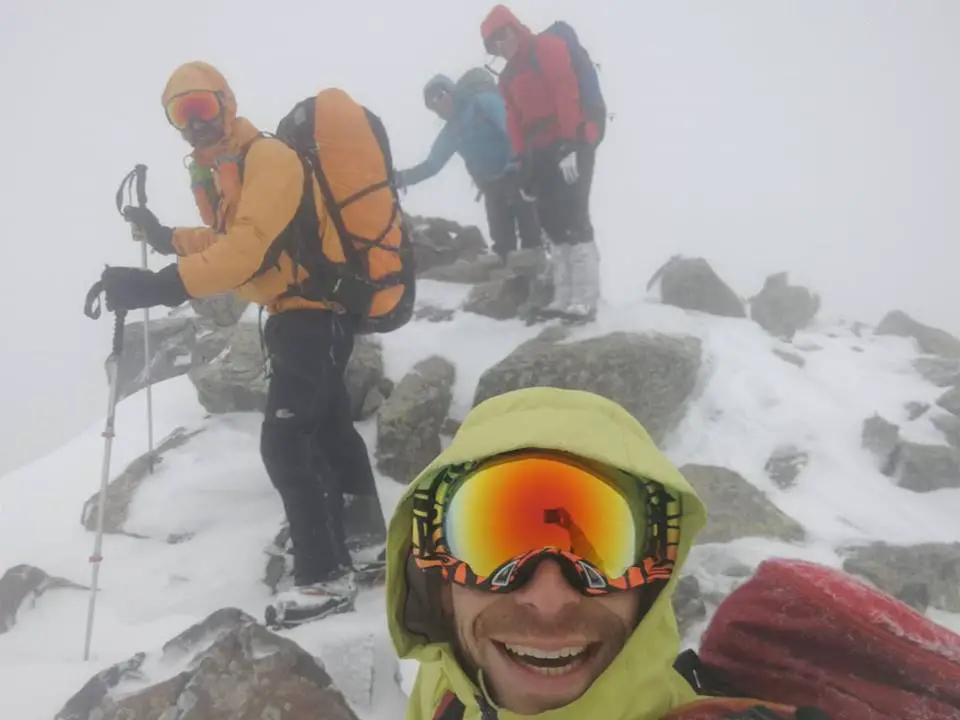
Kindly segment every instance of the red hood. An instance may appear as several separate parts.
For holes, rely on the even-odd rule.
[[[491,34],[504,27],[512,27],[526,39],[533,35],[529,28],[519,21],[509,8],[503,5],[497,5],[490,12],[481,24],[481,33],[485,42]]]

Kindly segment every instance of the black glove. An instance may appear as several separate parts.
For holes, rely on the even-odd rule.
[[[144,235],[148,244],[157,252],[164,255],[176,254],[172,241],[173,229],[162,225],[152,211],[144,207],[126,206],[122,212],[125,219],[137,227]]]
[[[157,272],[139,268],[127,267],[109,267],[104,270],[101,280],[108,310],[112,312],[154,307],[160,305],[175,307],[188,300],[189,296],[180,277],[177,265],[173,264]]]

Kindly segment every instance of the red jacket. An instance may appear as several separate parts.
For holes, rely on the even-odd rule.
[[[558,141],[574,141],[581,137],[584,118],[581,107],[578,82],[566,44],[561,38],[550,35],[536,36],[505,7],[498,4],[480,26],[484,39],[505,25],[514,28],[522,37],[520,48],[500,75],[500,89],[506,103],[508,128],[514,148],[518,154],[523,155],[534,149],[547,147]],[[535,53],[536,65],[532,64]]]

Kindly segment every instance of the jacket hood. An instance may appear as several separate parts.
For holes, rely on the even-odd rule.
[[[224,108],[224,118],[226,130],[224,141],[213,147],[195,151],[191,154],[201,166],[209,167],[216,155],[236,153],[239,148],[245,145],[258,135],[258,131],[247,119],[237,116],[237,103],[233,92],[223,75],[211,65],[201,61],[193,61],[179,66],[172,74],[164,89],[161,100],[164,109],[173,96],[194,90],[205,90],[220,93]]]
[[[388,621],[392,640],[400,657],[419,660],[421,677],[416,691],[427,694],[420,700],[411,695],[411,702],[428,705],[439,697],[437,685],[453,690],[469,708],[480,691],[458,664],[443,625],[437,621],[442,612],[436,586],[410,560],[413,520],[413,496],[419,484],[429,480],[446,467],[526,448],[562,451],[659,484],[681,501],[680,537],[676,566],[672,577],[640,623],[617,658],[579,699],[564,707],[535,716],[543,720],[572,720],[584,717],[602,717],[606,720],[657,720],[668,711],[693,700],[696,695],[672,667],[681,645],[671,601],[681,569],[696,536],[706,522],[706,509],[682,474],[662,455],[644,428],[621,405],[589,392],[552,388],[528,388],[499,395],[478,405],[468,415],[450,445],[413,482],[400,501],[390,523],[387,542],[387,587]],[[511,720],[520,716],[500,709],[498,720]],[[425,712],[412,717],[431,717]]]
[[[494,32],[504,27],[511,27],[518,31],[522,36],[528,37],[532,35],[531,30],[518,19],[509,8],[503,5],[496,5],[488,14],[481,25],[481,35],[485,42]]]

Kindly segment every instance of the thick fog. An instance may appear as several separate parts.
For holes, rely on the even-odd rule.
[[[787,0],[544,2],[517,1],[510,6],[536,30],[561,17],[573,23],[598,64],[613,120],[599,156],[592,204],[607,302],[638,300],[650,275],[672,254],[703,255],[743,297],[757,293],[766,274],[783,270],[822,293],[826,314],[873,322],[895,307],[960,334],[960,141],[960,4],[952,0]],[[478,26],[493,2],[472,0],[360,0],[350,3],[225,0],[166,0],[161,3],[32,0],[0,9],[0,128],[5,145],[0,173],[0,240],[2,244],[4,335],[0,357],[0,472],[55,447],[83,427],[102,421],[107,393],[103,364],[109,349],[110,321],[90,322],[81,312],[83,298],[105,263],[139,265],[139,250],[112,204],[118,182],[137,161],[149,165],[149,205],[167,225],[198,223],[182,161],[189,149],[165,121],[159,98],[169,73],[181,62],[202,58],[220,68],[233,86],[242,114],[269,131],[293,103],[329,84],[343,87],[385,119],[399,167],[422,160],[440,124],[422,105],[421,86],[436,71],[454,75],[486,61]],[[461,163],[456,159],[438,180],[414,188],[404,199],[409,212],[442,214],[464,222],[485,223]],[[153,255],[155,270],[169,261]]]

